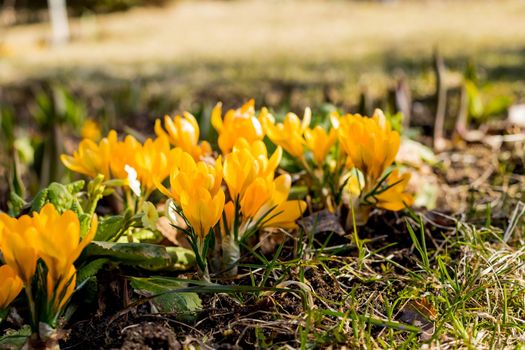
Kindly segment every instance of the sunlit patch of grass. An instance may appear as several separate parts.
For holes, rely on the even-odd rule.
[[[274,300],[277,307],[272,319],[276,328],[291,324],[297,329],[295,346],[303,348],[340,344],[355,348],[418,348],[423,344],[442,349],[473,348],[514,348],[525,340],[524,312],[525,308],[525,249],[519,244],[508,244],[501,241],[502,232],[498,229],[477,227],[460,221],[439,237],[430,234],[428,225],[410,220],[412,244],[406,248],[391,246],[385,250],[376,250],[365,244],[363,259],[353,256],[337,256],[307,245],[295,259],[285,259],[280,248],[270,261],[259,256],[262,264],[252,270],[252,279],[256,285],[287,285],[309,295],[301,313],[292,315],[279,308],[280,301]],[[408,305],[423,301],[427,304],[418,314],[409,312]],[[275,346],[270,335],[255,333],[261,344]],[[428,327],[423,334],[421,325],[422,321]]]

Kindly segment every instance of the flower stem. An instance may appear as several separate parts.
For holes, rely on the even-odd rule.
[[[31,326],[34,333],[38,333],[38,325],[36,311],[36,306],[33,298],[32,293],[31,285],[29,283],[25,288],[25,292],[28,299],[28,301],[31,317]]]
[[[353,229],[353,233],[352,233],[354,241],[358,250],[359,264],[359,266],[361,266],[364,259],[364,255],[362,242],[359,237],[358,235],[356,219],[355,211],[353,202],[351,200],[351,210]]]

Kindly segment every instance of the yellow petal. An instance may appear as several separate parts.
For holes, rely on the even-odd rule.
[[[8,265],[2,265],[0,268],[0,310],[5,310],[9,305],[18,295],[23,288],[23,284],[22,280],[18,277],[15,271]]]
[[[282,203],[271,212],[268,216],[269,220],[265,222],[263,226],[266,227],[296,228],[296,220],[299,219],[307,207],[306,202],[298,200],[293,200],[291,201],[287,201]]]
[[[222,129],[222,103],[218,102],[214,108],[213,108],[211,116],[211,120],[212,126],[216,129],[218,133],[220,133]]]

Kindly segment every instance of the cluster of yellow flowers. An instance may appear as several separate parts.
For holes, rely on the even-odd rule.
[[[215,166],[202,161],[196,162],[190,154],[183,151],[179,148],[176,152],[178,156],[178,160],[175,165],[170,174],[170,190],[166,189],[160,181],[156,183],[161,192],[176,202],[181,208],[191,227],[195,230],[195,234],[202,240],[207,236],[210,230],[219,220],[221,216],[225,201],[225,195],[221,188],[221,184],[223,175],[222,163],[220,157],[215,162]]]
[[[208,142],[199,140],[200,132],[196,119],[188,113],[172,118],[165,116],[164,123],[159,119],[155,124],[156,139],[148,139],[142,144],[129,134],[121,141],[115,131],[110,131],[108,136],[97,142],[90,139],[83,139],[72,156],[62,155],[62,161],[71,170],[93,177],[102,174],[105,179],[121,179],[136,195],[147,198],[156,187],[173,202],[191,230],[196,253],[204,255],[203,242],[223,217],[222,226],[216,231],[235,236],[236,243],[247,233],[263,227],[293,227],[306,208],[305,201],[287,201],[292,182],[289,174],[274,177],[282,156],[280,146],[269,159],[266,147],[262,140],[265,135],[260,121],[270,116],[265,108],[257,118],[253,99],[238,109],[227,111],[223,119],[221,103],[217,104],[212,113],[212,124],[218,132],[218,143],[223,155],[213,159],[211,146]],[[169,176],[170,189],[166,188],[162,182]]]
[[[346,169],[356,168],[363,175],[364,183],[360,180],[360,176],[353,176],[348,183],[349,190],[353,195],[364,196],[365,202],[387,210],[397,211],[413,204],[413,197],[405,191],[410,177],[409,172],[401,175],[397,169],[387,173],[388,168],[392,166],[400,146],[400,136],[398,132],[392,129],[390,124],[380,110],[376,110],[373,117],[369,118],[358,115],[346,115],[342,117],[335,113],[331,117],[333,126],[337,133],[339,142],[346,157]]]
[[[287,201],[291,187],[291,178],[289,174],[283,174],[275,178],[275,173],[282,156],[282,150],[279,146],[269,159],[266,147],[262,141],[256,140],[251,144],[242,137],[236,141],[231,153],[225,155],[224,168],[224,174],[231,200],[226,205],[226,224],[222,226],[231,232],[235,215],[240,216],[235,220],[239,226],[236,232],[240,237],[254,227],[279,227],[290,228],[295,227],[295,222],[302,214],[306,208],[306,202],[297,200]],[[240,213],[236,213],[236,207],[240,208]]]
[[[237,109],[230,109],[222,116],[222,104],[218,103],[212,111],[211,122],[218,135],[218,145],[222,154],[216,157],[209,143],[201,140],[199,126],[195,117],[186,112],[182,116],[164,117],[164,122],[157,120],[154,129],[157,137],[141,143],[130,135],[119,141],[116,131],[112,131],[98,143],[89,139],[84,139],[72,156],[62,155],[62,161],[71,170],[93,177],[102,174],[105,179],[121,179],[139,197],[146,198],[157,188],[170,199],[185,222],[180,227],[187,226],[197,254],[205,255],[204,241],[212,233],[224,238],[229,237],[238,244],[248,234],[264,227],[292,228],[306,209],[306,201],[288,199],[292,183],[292,177],[286,172],[276,176],[284,151],[302,167],[314,182],[313,191],[331,211],[336,211],[341,205],[374,206],[390,210],[399,210],[412,203],[412,196],[406,192],[409,175],[390,170],[400,145],[400,137],[379,110],[372,118],[349,114],[342,116],[336,113],[331,114],[331,128],[326,129],[319,125],[310,127],[312,117],[309,107],[305,111],[302,120],[295,113],[287,113],[282,123],[278,123],[265,107],[257,115],[253,99]],[[265,136],[277,146],[270,158],[264,141]],[[163,181],[169,177],[170,187],[166,188]],[[342,194],[352,197],[350,204]]]
[[[218,103],[212,111],[211,122],[213,126],[218,132],[218,145],[224,155],[229,153],[233,147],[237,139],[241,137],[250,143],[264,138],[264,133],[260,122],[255,113],[254,99],[251,99],[240,108],[235,110],[229,110],[222,119],[222,104]],[[267,108],[261,109],[261,117],[268,114]]]
[[[271,141],[285,150],[302,165],[317,182],[320,186],[324,187],[326,182],[318,178],[319,171],[314,171],[305,156],[308,151],[312,154],[313,166],[321,170],[328,165],[328,170],[324,175],[333,178],[346,171],[341,182],[335,185],[348,184],[342,188],[356,199],[362,199],[365,204],[372,205],[389,210],[398,211],[413,203],[412,196],[405,191],[410,177],[408,173],[400,175],[397,169],[388,174],[388,168],[392,166],[400,145],[400,136],[398,132],[393,130],[381,111],[377,110],[372,118],[349,114],[341,116],[337,113],[332,113],[331,118],[332,128],[328,131],[319,125],[310,129],[311,114],[310,109],[306,108],[302,121],[293,113],[287,113],[282,123],[276,123],[273,117],[267,113],[260,117],[264,130]],[[342,169],[338,169],[337,165],[342,158],[345,158]],[[319,195],[326,193],[326,188],[320,188]],[[333,211],[332,199],[326,202]],[[333,157],[328,157],[331,151],[335,151]],[[360,180],[361,174],[364,178],[364,183]],[[341,146],[335,150],[336,143]]]
[[[83,250],[91,241],[95,234],[97,226],[97,217],[93,216],[89,230],[82,240],[79,219],[73,211],[67,210],[61,215],[52,204],[48,203],[38,212],[34,212],[32,216],[24,215],[16,219],[0,212],[0,248],[5,264],[0,269],[0,310],[5,309],[25,287],[28,299],[32,304],[38,295],[45,295],[46,301],[45,310],[35,310],[36,305],[30,305],[34,322],[42,321],[40,316],[45,312],[47,321],[54,322],[62,309],[74,291],[76,284],[76,270],[73,264]],[[34,276],[37,272],[38,263],[40,259],[44,262],[46,269],[45,278],[37,278],[36,289],[32,294]]]
[[[274,118],[270,115],[266,115],[261,117],[262,122],[264,129],[270,140],[274,143],[283,147],[290,155],[299,159],[304,160],[306,150],[310,151],[317,165],[323,165],[330,150],[337,140],[336,132],[333,128],[328,132],[322,127],[318,125],[310,129],[311,117],[311,110],[307,108],[301,121],[297,115],[293,113],[287,113],[282,123],[276,123]]]
[[[222,119],[220,103],[216,106],[212,113],[212,123],[218,134],[218,142],[224,157],[224,179],[228,189],[230,199],[225,206],[225,219],[222,226],[223,231],[232,233],[239,239],[250,230],[265,227],[295,227],[295,222],[302,214],[306,208],[306,203],[302,201],[287,201],[291,187],[291,178],[288,173],[275,178],[275,174],[282,157],[282,150],[279,146],[269,159],[266,146],[262,140],[265,135],[261,122],[270,116],[266,107],[261,110],[259,117],[255,115],[254,101],[250,100],[237,110],[229,110]],[[234,221],[238,227],[233,227]]]
[[[168,116],[164,116],[164,125],[165,131],[162,127],[162,124],[160,120],[156,120],[155,127],[156,136],[168,138],[175,147],[179,147],[184,151],[188,153],[197,161],[201,159],[201,157],[211,155],[212,151],[210,144],[206,141],[199,141],[200,131],[198,123],[194,116],[188,112],[184,112],[182,117],[177,115],[173,119]]]
[[[97,143],[89,139],[83,139],[72,156],[62,155],[60,160],[71,170],[94,178],[101,173],[107,181],[112,178],[126,181],[127,185],[138,195],[142,194],[147,198],[155,188],[155,182],[162,182],[169,174],[176,162],[176,151],[170,147],[169,139],[165,134],[154,139],[148,138],[142,145],[133,135],[127,135],[124,140],[120,141],[116,132],[112,130],[109,134]],[[138,181],[140,185],[134,187],[134,181]]]
[[[237,244],[245,233],[264,227],[278,226],[283,227],[293,227],[306,208],[304,201],[287,201],[291,186],[291,177],[287,173],[275,178],[275,172],[281,159],[282,151],[279,147],[269,159],[265,144],[261,141],[264,135],[256,115],[252,100],[239,109],[228,111],[223,119],[221,115],[221,104],[217,105],[213,112],[212,121],[218,132],[219,145],[223,154],[214,160],[202,156],[209,155],[207,143],[202,143],[198,147],[198,139],[193,137],[192,142],[175,143],[176,160],[169,177],[170,189],[165,188],[160,180],[155,185],[180,208],[180,214],[185,218],[195,237],[196,253],[202,257],[205,253],[204,241],[218,222],[223,222],[218,230],[223,236],[218,239]],[[180,124],[171,134],[178,135],[178,140],[189,140],[191,136],[198,134],[197,123],[193,124],[191,135],[183,136],[183,132],[189,131]],[[197,155],[202,160],[195,160]],[[234,239],[228,239],[232,234]],[[157,135],[164,135],[158,131]]]

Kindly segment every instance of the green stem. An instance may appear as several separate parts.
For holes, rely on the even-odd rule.
[[[6,306],[6,309],[0,309],[0,324],[1,324],[3,320],[7,317],[9,309]]]
[[[25,288],[25,292],[28,299],[28,301],[31,317],[31,325],[33,332],[39,333],[38,332],[38,325],[36,311],[36,306],[33,298],[32,293],[31,285],[29,283]]]
[[[354,201],[350,201],[351,206],[351,210],[353,229],[353,238],[358,249],[359,262],[359,266],[361,266],[364,259],[364,253],[362,247],[362,242],[358,236],[356,220],[353,202]]]
[[[99,200],[103,197],[102,193],[97,193],[91,198],[90,199],[88,203],[87,212],[89,215],[93,215],[95,211]]]
[[[137,209],[135,213],[137,213],[141,211],[145,201],[148,199],[152,192],[153,191],[149,189],[145,191],[144,195],[140,195],[138,203],[137,206],[136,210]]]
[[[321,179],[317,176],[312,168],[311,168],[303,157],[302,159],[301,157],[301,164],[302,166],[310,177],[314,182],[314,191],[318,193],[316,194],[321,198],[323,203],[327,204],[327,199],[323,192],[323,184]]]
[[[131,213],[135,214],[135,207],[133,199],[131,195],[131,193],[129,189],[127,187],[125,190],[126,202],[127,208],[128,208],[133,212]]]
[[[196,248],[197,246],[196,259],[197,263],[200,277],[205,280],[205,281],[210,282],[209,270],[208,269],[206,257],[202,255],[204,255],[204,246],[205,242],[197,237],[196,240]]]

